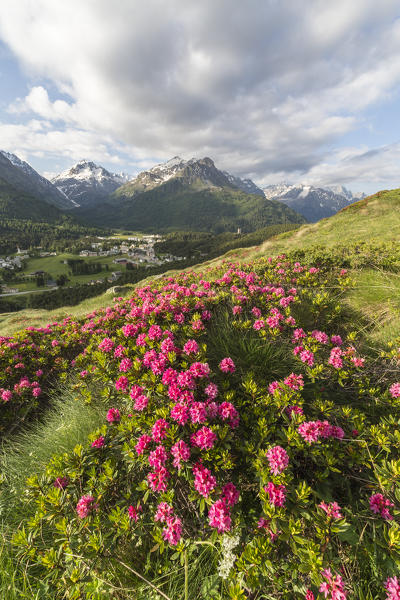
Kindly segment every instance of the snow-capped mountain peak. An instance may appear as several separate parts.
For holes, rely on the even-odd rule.
[[[130,175],[111,173],[103,167],[85,159],[84,158],[70,168],[64,171],[52,179],[52,183],[67,197],[76,205],[84,206],[91,205],[106,198],[114,191],[130,179]]]
[[[264,193],[267,198],[280,201],[304,216],[310,221],[314,222],[322,218],[331,216],[349,204],[363,197],[363,194],[353,195],[351,191],[341,185],[323,187],[318,187],[305,183],[293,185],[286,183],[275,184],[264,188]]]

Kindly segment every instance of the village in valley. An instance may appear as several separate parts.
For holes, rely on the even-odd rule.
[[[28,293],[40,289],[54,289],[67,283],[83,283],[90,285],[107,281],[112,284],[117,281],[125,270],[132,270],[138,268],[149,268],[184,260],[186,257],[169,254],[160,254],[155,251],[155,244],[164,240],[160,234],[138,235],[122,236],[97,237],[95,242],[92,237],[78,254],[69,253],[68,248],[62,253],[43,251],[39,248],[24,250],[19,247],[15,255],[0,257],[0,296]],[[87,264],[93,267],[83,269]]]

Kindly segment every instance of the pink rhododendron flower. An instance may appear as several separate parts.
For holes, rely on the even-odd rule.
[[[104,352],[109,352],[113,349],[114,345],[114,341],[110,338],[104,338],[100,344],[99,345],[99,349],[103,351]]]
[[[392,577],[389,577],[386,581],[384,585],[384,586],[388,593],[387,592],[386,600],[400,600],[400,582],[396,576]]]
[[[131,505],[128,508],[128,517],[136,522],[139,520],[139,513],[142,512],[142,508],[139,504],[138,508]]]
[[[205,467],[200,462],[193,465],[193,472],[195,476],[194,486],[198,493],[205,497],[208,497],[211,491],[215,488],[216,484],[216,478],[212,475],[210,470]]]
[[[136,339],[136,346],[141,347],[143,347],[147,345],[147,341],[146,337],[147,337],[145,333],[142,333],[138,335]]]
[[[217,438],[216,434],[212,430],[205,426],[199,430],[193,434],[192,433],[191,440],[192,446],[196,446],[203,450],[207,450],[212,448]]]
[[[339,519],[343,518],[343,516],[340,512],[341,508],[336,502],[333,502],[328,504],[324,502],[321,502],[318,506],[323,510],[326,512],[327,516],[333,519]]]
[[[184,404],[180,403],[176,403],[171,410],[170,414],[171,418],[179,424],[181,425],[185,425],[189,418],[189,411],[188,407]]]
[[[234,506],[238,501],[239,497],[239,492],[233,483],[229,482],[223,486],[221,493],[221,498],[230,508],[230,506]]]
[[[293,406],[289,406],[285,409],[288,414],[289,414],[292,419],[294,413],[295,414],[303,415],[304,413],[302,408],[296,405],[291,405]]]
[[[1,399],[5,402],[7,402],[11,400],[12,396],[12,392],[9,390],[3,390],[1,394]]]
[[[162,330],[160,326],[158,325],[153,325],[149,328],[148,332],[148,336],[150,340],[157,340],[161,338],[162,336]]]
[[[191,422],[194,424],[198,423],[201,424],[207,422],[207,412],[205,403],[201,402],[194,402],[190,407],[189,411],[190,413]]]
[[[167,480],[170,475],[165,467],[161,467],[154,472],[150,472],[147,476],[147,479],[150,487],[153,491],[160,492],[166,492],[167,488]]]
[[[165,463],[167,460],[168,456],[164,446],[159,445],[149,454],[148,461],[151,467],[152,467],[156,470],[160,469]]]
[[[104,436],[100,436],[100,437],[93,441],[91,445],[91,447],[95,448],[99,448],[103,447],[105,443],[105,439]]]
[[[260,330],[265,327],[265,322],[261,319],[257,320],[256,320],[253,325],[253,329],[257,330],[256,331]]]
[[[119,422],[120,420],[120,414],[118,409],[114,408],[110,408],[107,413],[106,417],[107,421],[111,423],[114,422]]]
[[[274,475],[278,475],[288,466],[289,462],[289,458],[285,449],[279,446],[274,447],[269,449],[266,454],[271,470]]]
[[[270,482],[264,487],[265,492],[268,494],[270,503],[278,507],[283,507],[285,503],[286,499],[286,488],[283,484],[279,485],[276,485]]]
[[[177,516],[167,517],[166,524],[167,525],[162,531],[162,537],[172,545],[177,545],[182,535],[182,522]]]
[[[218,408],[218,413],[222,420],[229,420],[232,427],[237,427],[239,423],[239,415],[237,411],[233,405],[229,402],[222,402]]]
[[[390,388],[390,393],[393,398],[399,398],[400,396],[400,382],[396,382],[398,383],[394,383]]]
[[[305,597],[305,600],[315,600],[315,598],[313,592],[311,590],[307,590]]]
[[[220,370],[225,373],[231,373],[235,372],[236,368],[234,363],[232,359],[228,357],[223,359],[222,359],[219,365]]]
[[[135,449],[138,455],[142,454],[144,451],[152,441],[151,437],[145,434],[143,434],[138,440],[137,445],[136,443]]]
[[[268,390],[271,395],[275,395],[274,394],[277,390],[281,390],[280,385],[278,381],[274,381],[269,384]]]
[[[231,519],[229,507],[227,505],[224,501],[220,499],[215,502],[209,509],[208,518],[210,526],[217,529],[218,533],[223,533],[230,530],[231,526]]]
[[[171,448],[171,453],[174,458],[173,463],[174,466],[179,469],[181,468],[181,460],[185,461],[189,460],[190,456],[190,449],[188,445],[182,440],[177,441]]]
[[[328,360],[328,364],[332,365],[334,368],[338,369],[342,367],[343,365],[343,361],[341,357],[343,355],[343,351],[338,346],[333,348],[332,348],[329,359]]]
[[[189,371],[194,377],[199,378],[204,378],[209,376],[210,372],[210,368],[208,364],[208,363],[195,362],[190,366]]]
[[[127,377],[125,376],[121,376],[116,380],[115,384],[115,388],[117,391],[121,391],[126,392],[128,387],[129,382]]]
[[[390,514],[389,509],[395,505],[386,498],[380,493],[371,496],[369,500],[370,509],[376,514],[378,514],[383,518],[387,520],[392,520],[393,516]]]
[[[335,346],[341,346],[343,343],[341,336],[337,335],[333,335],[335,336],[331,336],[331,343]]]
[[[194,340],[188,340],[183,347],[183,352],[188,355],[193,354],[197,354],[199,350],[199,348],[198,343]]]
[[[89,515],[93,511],[99,509],[99,505],[95,503],[94,497],[90,495],[83,495],[80,499],[76,506],[76,510],[78,514],[79,518],[83,519]]]
[[[306,442],[310,444],[317,441],[319,438],[320,433],[319,432],[319,427],[317,422],[311,421],[309,422],[305,422],[298,426],[298,432],[303,438]]]
[[[309,366],[313,366],[314,362],[314,353],[309,350],[303,350],[299,353],[300,359],[301,361],[309,365]]]
[[[134,409],[139,411],[143,411],[147,406],[149,401],[148,397],[142,394],[137,397],[136,398],[134,404]]]
[[[167,434],[167,430],[169,427],[168,423],[164,418],[157,420],[154,424],[152,428],[152,439],[157,442],[158,442],[165,438]]]
[[[327,581],[321,584],[319,591],[324,594],[325,598],[329,598],[329,600],[346,600],[347,596],[343,586],[344,585],[342,579],[340,575],[333,576],[330,569],[324,569],[321,574]]]
[[[162,383],[165,385],[169,385],[173,383],[176,383],[178,375],[177,371],[173,368],[169,368],[164,371],[162,378]]]
[[[301,374],[297,375],[293,373],[292,372],[289,376],[284,379],[284,384],[296,391],[303,388],[304,386],[303,376]]]
[[[154,517],[154,521],[166,522],[167,518],[171,517],[173,514],[173,508],[166,502],[162,502],[158,504],[156,513]]]
[[[329,340],[329,338],[327,334],[321,331],[315,330],[313,332],[312,330],[311,336],[318,341],[323,344],[327,344]]]
[[[205,389],[205,393],[208,397],[211,400],[215,399],[218,395],[218,389],[217,385],[213,383],[209,383]]]
[[[124,358],[121,362],[119,366],[119,370],[122,372],[128,372],[132,367],[132,361],[128,358]]]
[[[125,337],[132,337],[136,334],[138,330],[138,326],[134,324],[130,323],[128,323],[122,327],[122,332]]]

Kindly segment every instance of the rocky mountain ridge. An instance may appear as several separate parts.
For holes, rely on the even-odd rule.
[[[268,186],[263,190],[266,198],[282,202],[306,218],[309,222],[315,222],[319,220],[333,215],[343,208],[356,201],[366,196],[362,193],[354,194],[349,190],[343,186],[339,185],[322,188],[304,184],[299,184],[293,185],[282,182],[282,183]]]
[[[49,181],[38,173],[26,162],[22,160],[16,155],[4,151],[0,151],[0,178],[14,188],[15,190],[32,197],[62,209],[72,209],[75,205],[59,190]]]
[[[103,167],[94,163],[94,162],[83,159],[68,169],[56,176],[51,181],[65,196],[77,206],[90,206],[105,199],[128,180],[129,176],[125,174],[118,174],[112,173]]]

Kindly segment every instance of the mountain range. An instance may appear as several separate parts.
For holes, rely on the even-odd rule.
[[[207,231],[219,233],[241,229],[244,234],[269,225],[280,223],[303,223],[304,218],[282,203],[266,199],[264,195],[247,193],[232,183],[224,173],[218,169],[210,158],[184,160],[176,156],[172,160],[141,173],[135,178],[117,189],[106,202],[97,205],[95,213],[87,208],[76,209],[76,214],[86,222],[98,225],[105,223],[111,226],[144,231],[172,231],[176,230]]]
[[[186,229],[218,231],[234,231],[239,228],[246,232],[280,222],[313,222],[332,215],[364,195],[354,195],[341,185],[319,188],[304,184],[292,185],[284,183],[261,188],[250,179],[243,179],[217,168],[211,158],[185,160],[177,156],[140,173],[132,179],[129,175],[113,173],[91,161],[83,160],[56,176],[50,181],[41,176],[29,164],[13,154],[0,151],[0,175],[4,195],[6,184],[11,186],[2,213],[7,213],[11,196],[15,200],[17,192],[37,200],[74,213],[78,217],[91,224],[148,230],[167,230]],[[32,216],[33,206],[30,201],[28,213]],[[38,212],[43,215],[43,207],[38,205]]]
[[[350,204],[365,197],[364,193],[354,194],[343,186],[339,185],[322,188],[306,184],[292,185],[284,183],[275,185],[271,185],[263,189],[266,198],[282,202],[306,218],[310,222],[316,222],[323,218],[329,217],[333,215]]]

